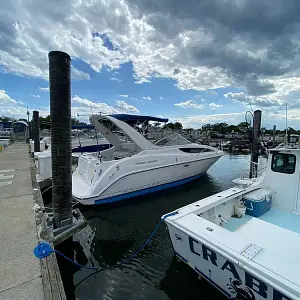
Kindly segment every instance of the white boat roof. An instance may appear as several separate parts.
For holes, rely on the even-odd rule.
[[[136,130],[126,123],[111,116],[105,115],[96,115],[91,117],[92,125],[93,123],[96,128],[96,129],[103,133],[103,128],[97,125],[99,125],[99,120],[104,119],[108,120],[111,122],[127,135],[141,150],[145,150],[151,147],[153,144],[145,138],[138,132]]]

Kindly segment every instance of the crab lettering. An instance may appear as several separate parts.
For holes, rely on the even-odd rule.
[[[194,246],[194,242],[198,244],[200,243],[196,240],[190,237],[189,236],[189,241],[190,251],[198,256],[200,256],[200,255],[199,253],[195,251]]]
[[[246,272],[245,273],[245,282],[246,286],[247,286],[264,298],[267,298],[267,294],[268,286],[263,282],[254,277],[250,274]]]
[[[227,260],[221,268],[223,271],[226,270],[230,271],[236,279],[240,281],[240,278],[238,273],[234,265],[234,264]]]
[[[273,296],[273,300],[291,300],[291,299],[281,294],[279,291],[275,290],[274,289]]]
[[[218,267],[217,262],[217,254],[202,244],[202,249],[203,259],[207,260],[207,262],[209,258],[211,262],[211,263],[216,266]]]

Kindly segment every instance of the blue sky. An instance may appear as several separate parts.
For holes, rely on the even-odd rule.
[[[22,118],[26,118],[26,110],[39,110],[42,116],[49,114],[48,67],[48,51],[59,50],[69,53],[72,58],[72,112],[79,115],[82,120],[87,120],[92,107],[94,113],[131,113],[166,117],[173,121],[181,121],[185,127],[198,128],[207,123],[226,122],[234,125],[244,120],[245,110],[263,109],[263,125],[270,127],[275,124],[281,129],[285,123],[285,101],[289,108],[289,126],[300,127],[299,101],[300,93],[300,78],[296,53],[298,48],[299,25],[293,12],[297,7],[290,7],[285,11],[275,9],[280,0],[272,1],[241,1],[237,6],[224,7],[222,1],[213,3],[215,10],[205,12],[207,6],[197,1],[188,1],[185,5],[167,0],[165,5],[150,1],[95,1],[90,5],[75,1],[58,2],[54,0],[50,3],[43,1],[1,3],[2,21],[0,25],[0,114]],[[262,20],[256,17],[257,8],[269,17]],[[284,32],[278,29],[277,19],[290,14],[280,26]],[[224,14],[229,8],[231,15]]]

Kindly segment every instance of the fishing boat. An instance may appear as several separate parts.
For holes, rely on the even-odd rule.
[[[300,279],[299,275],[300,265],[300,192],[299,188],[300,160],[300,149],[285,145],[278,148],[270,149],[265,173],[260,177],[249,179],[242,178],[234,180],[236,186],[181,208],[176,211],[174,215],[165,219],[176,256],[187,264],[226,296],[232,299],[266,299],[281,300],[300,299]]]
[[[223,152],[213,147],[196,144],[191,143],[180,135],[176,133],[158,140],[154,143],[147,139],[137,130],[129,124],[128,119],[135,121],[152,121],[157,122],[166,120],[148,116],[97,115],[91,117],[90,120],[95,127],[113,146],[113,152],[112,159],[102,159],[102,155],[94,156],[88,154],[79,156],[78,166],[72,176],[72,194],[74,199],[85,205],[102,204],[111,203],[177,186],[198,178],[208,170],[223,154]],[[121,138],[118,133],[121,131],[125,136]]]

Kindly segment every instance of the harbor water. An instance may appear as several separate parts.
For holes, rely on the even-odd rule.
[[[129,257],[146,240],[157,224],[163,214],[170,212],[183,206],[233,186],[232,180],[242,176],[248,176],[250,155],[233,155],[225,154],[202,178],[177,188],[154,194],[137,198],[127,201],[108,206],[79,206],[89,225],[74,236],[73,241],[59,246],[61,250],[81,264],[103,268],[109,268]],[[173,300],[226,299],[204,280],[199,280],[197,274],[187,265],[175,260],[171,243],[165,225],[163,224],[147,248],[129,263],[119,268],[102,271],[91,276],[80,283],[79,282],[94,272],[87,270],[80,270],[64,260],[59,260],[61,270],[68,299],[108,299],[119,300],[128,299]],[[260,158],[260,165],[266,165],[266,158]]]

